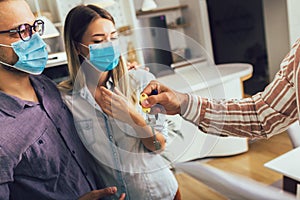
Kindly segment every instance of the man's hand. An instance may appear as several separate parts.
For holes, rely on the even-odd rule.
[[[146,87],[142,92],[148,95],[148,98],[144,100],[141,104],[144,108],[151,108],[151,114],[163,113],[171,115],[180,114],[186,109],[188,100],[188,96],[186,94],[180,93],[171,89],[155,80],[152,80]],[[156,95],[151,95],[152,91],[154,91],[155,90],[159,93]]]
[[[98,190],[94,190],[80,197],[79,200],[99,200],[101,198],[108,196],[110,196],[116,193],[117,192],[117,188],[115,187],[110,187],[106,188]],[[125,200],[125,195],[123,192],[119,198],[119,200]]]

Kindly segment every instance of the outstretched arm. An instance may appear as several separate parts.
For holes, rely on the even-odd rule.
[[[235,99],[227,100],[219,100],[204,98],[195,95],[187,94],[183,94],[170,89],[157,81],[153,81],[144,89],[143,93],[150,94],[152,90],[157,90],[159,94],[150,96],[142,102],[142,107],[151,107],[151,111],[156,112],[165,112],[168,114],[181,114],[182,117],[198,126],[203,131],[208,133],[249,137],[254,137],[267,138],[284,131],[292,123],[298,119],[297,102],[298,91],[300,86],[299,82],[300,74],[299,66],[300,50],[300,41],[298,41],[290,52],[283,61],[281,65],[281,69],[276,75],[275,79],[266,87],[264,91],[256,94],[249,98],[239,100]],[[157,104],[164,109],[155,109]]]

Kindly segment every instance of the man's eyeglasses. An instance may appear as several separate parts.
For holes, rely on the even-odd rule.
[[[16,29],[15,29],[0,31],[0,34],[7,33],[18,33],[19,37],[24,41],[26,41],[30,40],[33,33],[33,31],[39,33],[39,35],[42,35],[44,32],[44,22],[41,20],[38,20],[34,21],[33,25],[27,24],[27,23],[19,25]]]

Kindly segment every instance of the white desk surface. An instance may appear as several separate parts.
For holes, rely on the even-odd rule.
[[[253,70],[252,65],[244,63],[234,63],[218,65],[211,66],[207,66],[207,62],[198,62],[200,63],[195,63],[189,66],[184,67],[175,69],[175,74],[164,76],[157,79],[161,82],[173,86],[173,88],[182,92],[198,91],[199,90],[217,85],[233,79],[239,79],[252,73]]]
[[[266,167],[282,174],[297,181],[300,181],[300,147],[297,148],[292,150],[268,162],[263,165]]]

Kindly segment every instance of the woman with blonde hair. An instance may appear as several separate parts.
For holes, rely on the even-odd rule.
[[[167,199],[180,199],[177,181],[165,162],[159,154],[166,146],[167,126],[164,114],[152,118],[143,112],[138,102],[140,92],[154,77],[150,72],[140,69],[128,70],[126,64],[120,53],[118,35],[113,17],[105,10],[93,5],[79,5],[71,10],[66,17],[64,29],[64,35],[65,47],[67,55],[70,78],[59,85],[63,98],[72,112],[78,133],[84,145],[99,163],[99,175],[107,186],[116,184],[118,191],[114,198],[118,197],[122,193],[126,193],[126,199]]]

